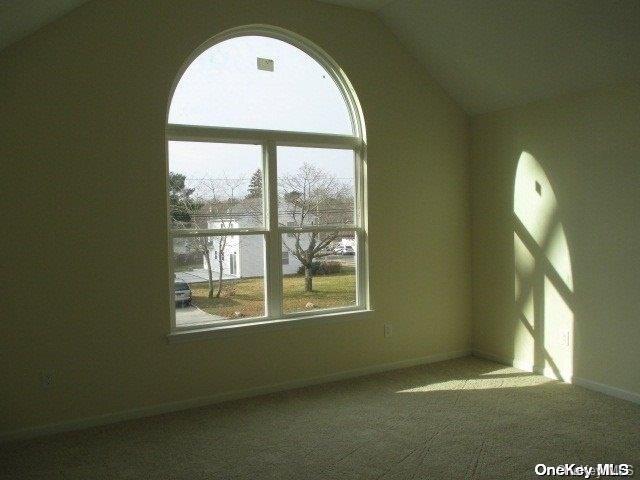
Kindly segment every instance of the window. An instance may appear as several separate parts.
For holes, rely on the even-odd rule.
[[[230,274],[232,275],[236,275],[237,271],[237,267],[236,254],[235,253],[231,254],[230,253],[229,264]]]
[[[172,242],[172,307],[175,314],[173,328],[179,330],[340,312],[368,309],[365,140],[363,121],[355,94],[340,69],[323,51],[296,35],[273,27],[246,27],[225,32],[197,50],[177,81],[169,109],[167,129],[169,225]],[[190,304],[178,299],[177,286],[187,283],[191,292]],[[352,250],[337,252],[333,247],[344,238],[354,239]],[[225,252],[231,252],[225,263]]]

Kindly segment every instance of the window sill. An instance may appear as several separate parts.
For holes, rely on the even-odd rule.
[[[243,335],[262,332],[266,332],[280,329],[304,326],[315,326],[354,320],[360,320],[369,317],[373,312],[373,310],[365,309],[363,310],[354,310],[342,312],[324,313],[299,317],[286,318],[274,320],[261,320],[246,323],[223,325],[213,325],[205,326],[201,328],[184,330],[175,330],[166,336],[169,344],[216,338]]]

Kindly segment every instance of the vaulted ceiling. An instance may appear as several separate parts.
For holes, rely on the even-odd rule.
[[[577,92],[630,80],[640,80],[640,0],[324,0],[331,3],[374,11],[459,105],[472,114],[483,113],[524,104],[539,99]]]
[[[640,80],[640,0],[320,0],[326,2],[375,12],[415,57],[456,102],[471,114],[483,113],[524,104],[536,100],[631,80]],[[30,33],[81,4],[87,0],[0,0],[0,49]]]
[[[32,33],[39,28],[61,16],[88,0],[0,0],[0,50],[12,43]]]

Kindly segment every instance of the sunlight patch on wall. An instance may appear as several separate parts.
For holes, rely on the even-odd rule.
[[[560,372],[564,378],[570,378],[572,375],[572,358],[564,353],[572,350],[573,340],[573,327],[574,317],[573,313],[563,298],[554,285],[549,279],[545,277],[544,284],[544,315],[545,325],[544,348],[551,358],[555,362],[555,366]],[[550,364],[549,358],[545,358],[545,374],[550,376],[553,372],[554,366]]]
[[[574,315],[567,299],[574,289],[569,248],[564,228],[560,220],[558,201],[550,181],[540,163],[529,152],[523,152],[518,161],[514,189],[514,261],[515,273],[514,292],[515,296],[514,359],[524,365],[531,365],[532,369],[554,378],[568,380],[572,377],[573,357],[573,333]]]
[[[514,233],[515,282],[515,292],[516,312],[518,320],[515,325],[514,346],[514,358],[519,364],[534,365],[534,348],[535,344],[533,334],[535,326],[535,316],[533,290],[531,283],[535,265],[534,257],[516,233]]]
[[[532,155],[523,151],[518,164],[515,183],[514,212],[539,246],[544,244],[549,229],[552,225],[557,207],[557,200],[549,182],[542,168]]]
[[[532,277],[535,265],[534,257],[514,231],[514,248],[515,270],[515,298],[516,302],[521,296],[525,294],[525,290],[530,290],[529,282]],[[533,323],[533,311],[530,315],[526,315],[530,322]]]
[[[552,230],[545,253],[546,256],[555,271],[561,278],[564,283],[569,290],[573,292],[573,280],[569,250],[563,226],[559,221]]]

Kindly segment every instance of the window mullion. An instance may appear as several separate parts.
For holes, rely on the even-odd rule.
[[[366,154],[363,146],[355,151],[356,177],[356,196],[355,200],[356,208],[356,224],[358,228],[356,235],[358,254],[356,259],[357,289],[357,304],[360,309],[369,307],[368,269],[367,230],[367,217],[366,180],[366,166],[365,162]]]
[[[266,260],[265,258],[267,280],[266,285],[267,315],[271,318],[280,318],[282,314],[282,296],[281,241],[278,229],[278,196],[277,173],[277,145],[271,141],[264,144],[264,183],[266,187],[264,191],[264,203],[266,210],[267,231],[266,238]]]
[[[226,229],[200,229],[202,230],[177,229],[171,230],[170,234],[174,238],[209,236],[223,236],[236,235],[240,236],[247,235],[247,236],[254,235],[258,235],[266,233],[266,230],[262,228],[252,229],[254,228],[230,228]]]
[[[361,203],[361,181],[360,183],[361,175],[361,170],[360,153],[358,150],[354,150],[354,186],[355,191],[354,192],[354,224],[358,227],[362,227],[361,218],[362,220]]]
[[[258,144],[263,141],[274,142],[281,146],[291,146],[298,147],[348,149],[358,148],[362,142],[360,138],[352,135],[340,135],[328,133],[314,133],[238,128],[207,126],[168,124],[166,128],[168,141],[205,142],[244,144]]]

